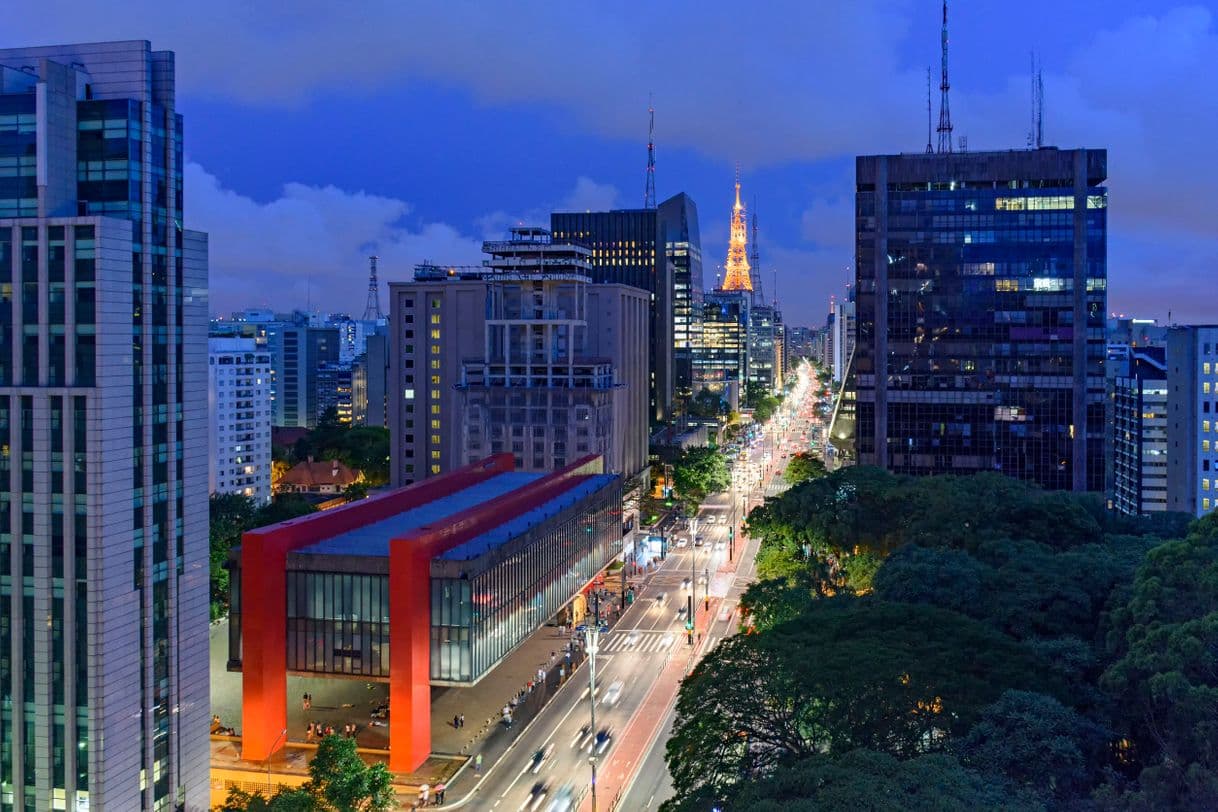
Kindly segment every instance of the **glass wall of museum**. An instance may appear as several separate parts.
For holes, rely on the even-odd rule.
[[[621,550],[621,483],[615,483],[528,531],[525,538],[509,542],[512,552],[482,573],[459,578],[432,578],[431,678],[440,681],[467,682],[478,678],[551,617]]]

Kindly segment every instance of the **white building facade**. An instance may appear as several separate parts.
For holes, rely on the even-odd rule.
[[[269,351],[251,338],[211,337],[209,341],[209,412],[211,419],[209,438],[210,461],[209,478],[209,493],[233,493],[253,498],[260,506],[271,501],[271,361]]]

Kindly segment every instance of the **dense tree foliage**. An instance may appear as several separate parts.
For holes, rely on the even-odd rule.
[[[682,687],[667,757],[679,798],[668,809],[702,809],[715,802],[731,809],[914,809],[1013,808],[1132,810],[1218,808],[1218,517],[1187,523],[1176,515],[1139,519],[1110,516],[1096,498],[1049,492],[999,476],[909,478],[857,466],[805,481],[750,514],[750,532],[761,537],[757,581],[740,599],[749,633],[727,639],[707,656]]]
[[[726,490],[731,484],[731,478],[725,456],[717,449],[705,447],[698,447],[684,450],[672,465],[673,483],[677,492],[683,497],[701,502],[708,494]]]
[[[708,389],[702,389],[690,399],[687,408],[687,414],[692,417],[703,419],[717,419],[727,414],[727,405],[721,397]]]
[[[791,456],[783,475],[785,480],[792,485],[797,485],[827,475],[827,470],[823,461],[819,456],[806,452],[801,452]]]
[[[247,793],[237,788],[231,788],[223,812],[384,812],[395,807],[390,774],[384,764],[367,765],[357,753],[355,740],[333,734],[322,739],[309,765],[310,780],[301,788],[280,787],[268,800],[261,792]]]
[[[316,427],[298,440],[287,455],[289,461],[293,464],[312,458],[316,460],[336,459],[353,468],[361,471],[372,488],[389,482],[389,465],[390,441],[388,428],[345,424],[338,421],[336,410],[330,409],[323,414]]]

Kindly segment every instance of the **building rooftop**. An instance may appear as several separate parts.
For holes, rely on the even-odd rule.
[[[349,467],[337,459],[316,461],[311,459],[297,464],[284,475],[280,482],[281,486],[309,487],[330,486],[344,488],[360,480],[361,473]]]
[[[415,508],[404,511],[388,518],[323,540],[295,551],[299,554],[388,557],[390,540],[420,528],[437,522],[522,487],[543,476],[539,473],[510,472],[503,473]]]
[[[610,474],[585,476],[577,485],[561,493],[544,504],[520,515],[438,556],[444,560],[459,561],[476,559],[493,549],[524,533],[530,528],[554,516],[603,487],[617,477]]]

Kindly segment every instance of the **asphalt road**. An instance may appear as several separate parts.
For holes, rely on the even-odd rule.
[[[714,574],[727,555],[726,544],[733,505],[740,511],[742,492],[712,496],[701,508],[694,531],[676,530],[665,562],[645,579],[636,599],[609,633],[602,636],[596,663],[596,723],[592,726],[588,697],[589,668],[581,667],[527,728],[521,729],[508,752],[487,770],[464,805],[469,809],[550,812],[574,808],[591,784],[590,752],[595,748],[599,765],[604,764],[620,733],[628,726],[669,658],[692,658],[684,627],[684,609],[691,585],[700,615],[708,586],[723,600],[703,640],[692,648],[707,652],[721,639],[736,632],[738,599],[753,579],[757,541],[735,538],[740,564],[734,576],[716,578]],[[660,734],[635,762],[635,775],[616,808],[632,810],[653,809],[673,793],[663,756],[673,723],[673,708],[668,706]],[[781,442],[768,430],[765,439],[750,450],[746,461],[773,478],[749,492],[749,508],[784,487],[774,471],[782,469]],[[797,416],[789,425],[788,435],[799,436],[802,422]],[[598,809],[608,809],[611,798],[598,798]],[[677,548],[675,538],[689,537],[689,545]],[[693,536],[703,536],[704,544],[695,548]]]

